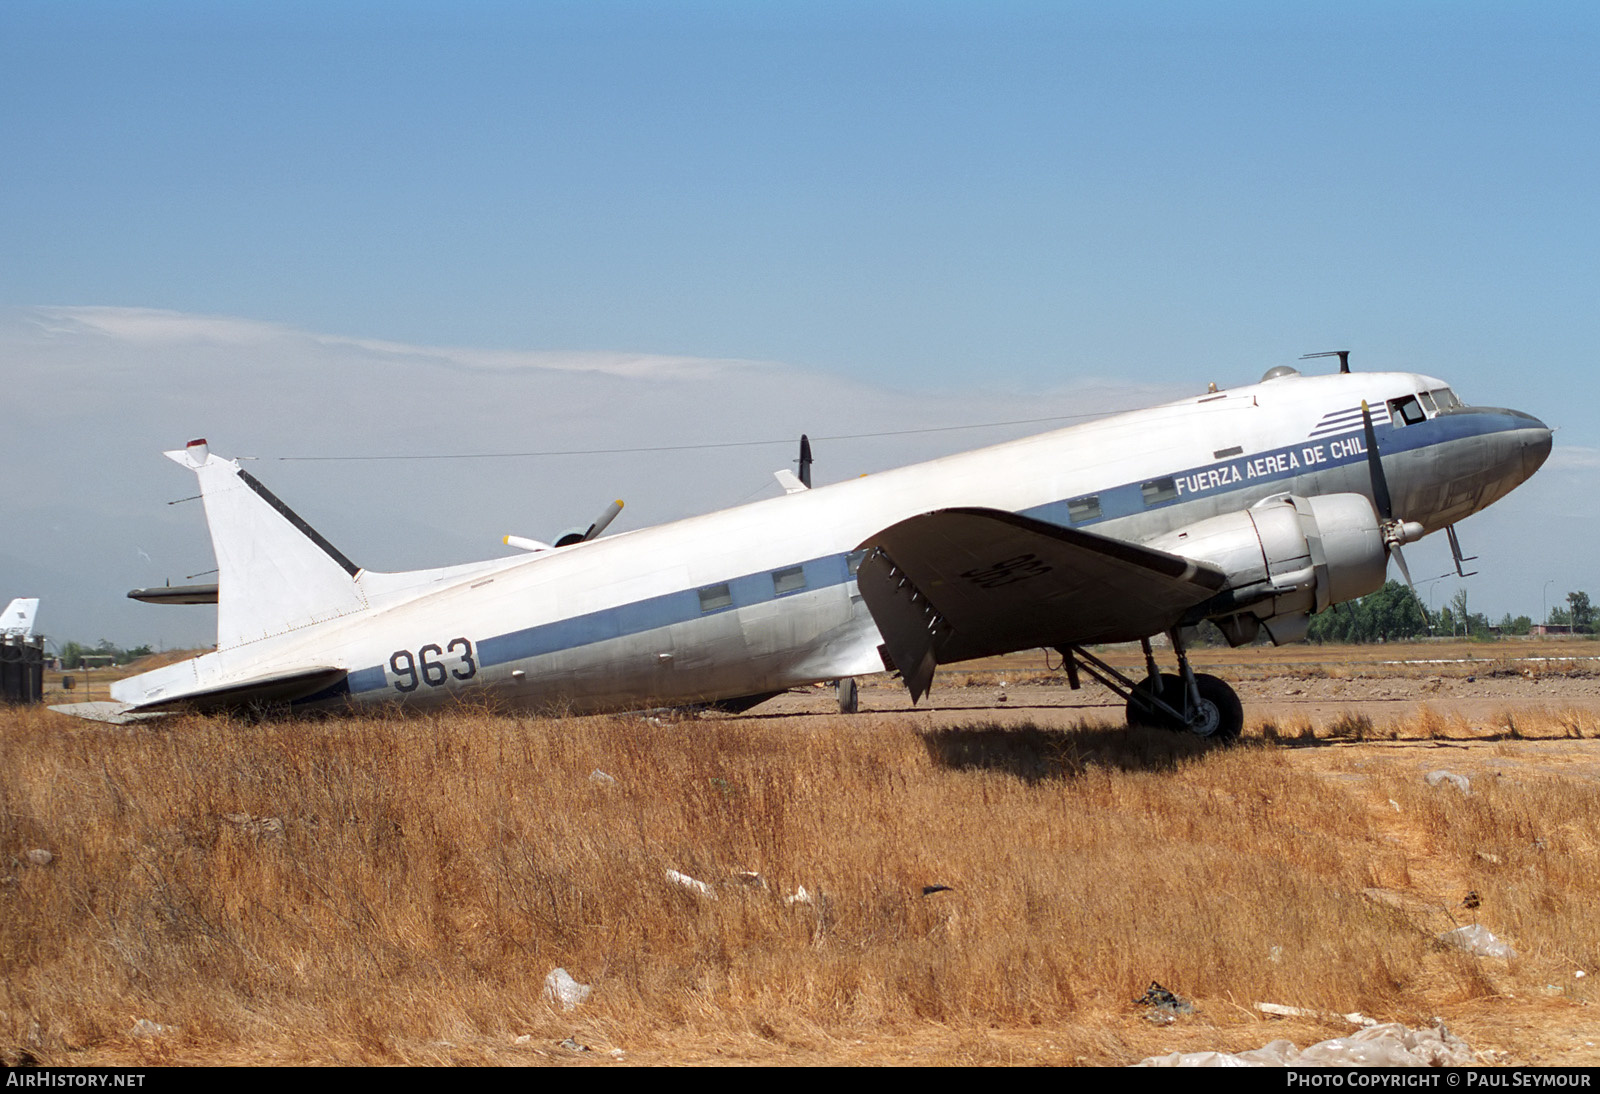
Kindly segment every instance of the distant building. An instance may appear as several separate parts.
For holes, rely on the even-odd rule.
[[[1530,630],[1530,634],[1536,636],[1570,636],[1573,632],[1571,624],[1541,623],[1534,624]]]

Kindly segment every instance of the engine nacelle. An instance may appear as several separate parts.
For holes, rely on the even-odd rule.
[[[1147,546],[1214,565],[1229,575],[1226,590],[1199,607],[1204,616],[1215,620],[1233,646],[1251,642],[1263,627],[1276,645],[1303,639],[1312,615],[1332,605],[1372,593],[1384,584],[1388,554],[1380,521],[1371,501],[1361,494],[1343,493],[1307,498],[1287,494],[1261,503],[1251,509],[1204,520],[1146,542]]]

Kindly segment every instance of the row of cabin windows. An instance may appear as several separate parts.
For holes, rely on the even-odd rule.
[[[782,596],[803,590],[807,585],[805,574],[802,566],[791,566],[771,572],[774,596]],[[700,588],[698,592],[700,608],[703,614],[732,606],[733,600],[729,584],[724,582]],[[850,572],[854,573],[854,565],[859,565],[859,560],[855,560]]]
[[[1077,498],[1069,499],[1067,504],[1069,522],[1075,525],[1098,519],[1103,515],[1101,503],[1099,495],[1087,495]],[[1140,484],[1143,504],[1147,507],[1177,499],[1178,493],[1175,480],[1169,476]]]

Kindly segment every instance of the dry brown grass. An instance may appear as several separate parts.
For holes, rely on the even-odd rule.
[[[87,725],[34,709],[0,713],[0,1056],[63,1063],[118,1061],[506,1062],[562,1056],[553,1046],[566,1036],[640,1060],[897,1058],[942,1062],[1126,1062],[1175,1048],[1252,1047],[1274,1037],[1248,1009],[1257,999],[1413,1022],[1493,988],[1479,961],[1440,953],[1430,917],[1405,916],[1363,894],[1374,885],[1418,889],[1435,905],[1438,872],[1464,875],[1526,956],[1494,975],[1540,978],[1556,967],[1600,967],[1600,930],[1581,915],[1600,875],[1596,799],[1552,784],[1496,784],[1466,797],[1421,788],[1401,775],[1359,789],[1291,765],[1292,749],[1319,743],[1308,727],[1280,727],[1239,748],[1212,752],[1181,736],[1111,727],[919,729],[906,718],[761,719],[515,718],[477,711],[270,723],[191,717],[128,730]],[[1197,1002],[1201,1014],[1168,1031],[1146,1024],[1131,1002],[1153,978]],[[558,965],[595,988],[591,1002],[567,1014],[543,998],[544,976]],[[715,899],[667,881],[671,869],[709,883]],[[129,1034],[140,1017],[172,1029],[152,1039]],[[57,856],[47,868],[23,859],[36,846]],[[1397,801],[1404,829],[1373,802]]]
[[[1589,739],[1600,737],[1600,714],[1588,709],[1524,706],[1521,710],[1504,707],[1486,718],[1470,719],[1458,713],[1445,716],[1423,702],[1412,711],[1380,722],[1362,712],[1347,710],[1335,714],[1320,730],[1322,737],[1360,741],[1467,741]],[[1320,733],[1310,720],[1303,716],[1281,722],[1269,718],[1247,727],[1246,736],[1259,736],[1267,741],[1314,740]]]

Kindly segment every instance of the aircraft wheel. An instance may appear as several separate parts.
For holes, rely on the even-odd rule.
[[[857,682],[855,678],[841,678],[836,683],[836,689],[839,712],[843,714],[854,714],[859,712],[859,698]]]
[[[1234,689],[1224,681],[1214,676],[1196,673],[1195,679],[1200,698],[1200,708],[1195,719],[1186,728],[1197,735],[1224,743],[1235,741],[1241,733],[1244,719],[1242,705]]]
[[[1147,677],[1132,690],[1126,705],[1126,719],[1128,725],[1177,731],[1184,729],[1182,723],[1165,712],[1150,705],[1149,697],[1152,693],[1152,678]],[[1160,687],[1159,698],[1171,707],[1181,710],[1184,705],[1184,686],[1180,676],[1163,672],[1157,679]]]

